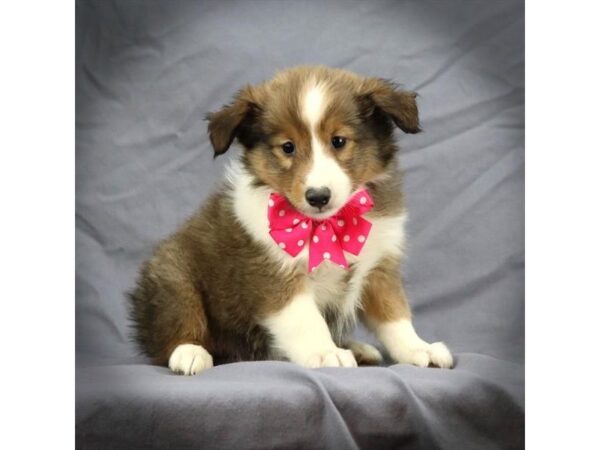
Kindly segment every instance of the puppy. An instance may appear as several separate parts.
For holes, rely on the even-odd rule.
[[[390,82],[376,78],[364,78],[346,71],[324,67],[301,66],[278,73],[273,80],[241,89],[230,104],[208,115],[208,130],[215,156],[225,153],[236,139],[243,149],[242,154],[229,165],[224,181],[199,212],[159,246],[140,271],[137,287],[130,295],[132,317],[137,343],[157,364],[167,365],[176,373],[192,375],[225,361],[283,359],[308,367],[340,366],[350,367],[381,362],[381,356],[375,347],[348,339],[357,317],[379,338],[394,361],[421,366],[452,367],[453,359],[443,342],[429,344],[416,335],[398,267],[403,253],[405,213],[393,131],[395,126],[407,134],[420,132],[416,94],[398,89]]]

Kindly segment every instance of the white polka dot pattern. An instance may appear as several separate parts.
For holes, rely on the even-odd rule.
[[[273,239],[275,244],[291,256],[308,255],[308,272],[318,269],[320,264],[325,260],[330,261],[340,268],[349,269],[346,259],[346,252],[355,255],[360,253],[369,234],[371,223],[362,216],[372,208],[373,202],[367,190],[363,189],[357,192],[337,214],[331,217],[319,220],[308,217],[298,210],[282,195],[273,192],[268,199],[268,205],[269,233]],[[308,252],[303,250],[306,245]]]

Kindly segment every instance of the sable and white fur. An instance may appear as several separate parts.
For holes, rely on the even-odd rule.
[[[419,338],[413,327],[398,268],[403,253],[405,216],[393,132],[394,124],[409,134],[419,131],[415,94],[400,90],[385,80],[360,77],[345,71],[320,67],[299,67],[280,73],[272,81],[242,89],[231,104],[209,116],[209,132],[216,155],[225,152],[236,138],[245,150],[228,167],[223,185],[194,217],[158,247],[152,258],[142,267],[137,289],[130,295],[137,342],[158,364],[167,364],[175,373],[195,374],[219,362],[264,359],[286,359],[307,367],[339,366],[354,367],[357,363],[376,364],[382,359],[376,348],[347,338],[358,317],[373,331],[395,361],[422,366],[452,367],[452,356],[443,343],[430,344]],[[370,234],[359,256],[346,254],[350,271],[325,260],[312,274],[307,271],[308,245],[296,258],[283,251],[270,237],[267,213],[269,194],[279,192],[304,214],[319,220],[333,215],[359,188],[369,189],[376,206],[364,217],[372,223]],[[312,207],[305,197],[308,188],[329,188],[330,198],[325,207]],[[344,138],[343,147],[332,146],[334,136]],[[281,149],[286,143],[295,149],[291,155]]]

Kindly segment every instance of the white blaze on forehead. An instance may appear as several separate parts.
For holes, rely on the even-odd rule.
[[[316,127],[323,115],[324,111],[327,106],[327,101],[325,97],[325,88],[323,84],[311,82],[305,91],[302,103],[302,115],[307,122],[312,132]]]
[[[330,204],[334,210],[339,209],[347,200],[351,193],[351,182],[349,178],[334,158],[330,155],[325,147],[329,143],[322,141],[319,137],[317,128],[323,117],[329,102],[325,84],[314,82],[309,83],[303,94],[301,101],[302,115],[309,128],[311,136],[312,166],[309,170],[305,180],[306,188],[315,188],[328,187],[331,192]]]

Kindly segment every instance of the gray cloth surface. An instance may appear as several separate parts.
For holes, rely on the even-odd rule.
[[[78,448],[368,448],[445,448],[454,449],[523,448],[524,434],[524,22],[522,1],[306,2],[147,2],[78,1],[76,19],[76,356],[76,432]],[[194,377],[173,376],[166,368],[150,365],[129,341],[124,292],[132,288],[139,265],[159,241],[177,228],[207,197],[221,176],[223,165],[239,148],[214,161],[202,117],[227,102],[240,86],[270,78],[277,69],[304,63],[324,64],[393,80],[417,91],[424,133],[398,136],[409,214],[407,259],[403,269],[418,331],[428,341],[445,340],[456,356],[455,370],[423,369],[397,364],[371,368],[307,370],[285,362],[253,362],[222,365]],[[359,328],[357,334],[372,342],[374,338]]]

